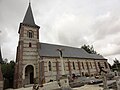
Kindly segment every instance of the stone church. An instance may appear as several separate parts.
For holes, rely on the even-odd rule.
[[[109,71],[110,69],[106,59],[103,56],[95,54],[90,54],[88,53],[84,50],[80,48],[67,46],[51,44],[47,43],[43,43],[39,41],[39,36],[40,26],[36,25],[34,19],[31,7],[31,6],[30,2],[24,18],[22,22],[20,23],[18,32],[19,34],[19,38],[16,55],[16,61],[14,77],[14,88],[19,88],[24,86],[25,85],[33,84],[34,82],[39,83],[39,84],[48,82],[51,80],[58,80],[61,75],[61,60],[60,56],[61,56],[64,62],[65,74],[70,76],[73,74],[83,76],[87,75],[92,76],[98,75],[99,73],[99,66],[103,66],[106,71]],[[62,53],[61,53],[57,50],[61,50]]]

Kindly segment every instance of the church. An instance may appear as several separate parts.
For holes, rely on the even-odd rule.
[[[14,78],[14,88],[19,88],[25,86],[23,85],[27,85],[35,83],[42,84],[51,81],[58,80],[61,75],[62,75],[61,65],[61,59],[63,59],[64,66],[64,70],[66,75],[70,76],[73,74],[81,76],[87,76],[85,75],[91,76],[95,76],[99,74],[99,66],[103,66],[106,71],[110,71],[110,69],[106,59],[103,56],[95,54],[90,54],[88,53],[84,50],[80,48],[69,46],[57,45],[53,44],[45,43],[40,42],[39,39],[40,26],[36,25],[35,20],[34,22],[34,17],[32,11],[31,4],[30,2],[26,12],[26,13],[22,22],[20,23],[18,32],[19,36],[19,38],[16,55],[16,60]]]

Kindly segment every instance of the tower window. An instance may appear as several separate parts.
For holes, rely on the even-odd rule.
[[[29,43],[29,47],[32,47],[32,45],[33,44]]]
[[[52,71],[52,66],[50,60],[48,63],[49,71]]]
[[[29,38],[33,38],[34,36],[34,35],[33,31],[29,30],[27,33],[27,35]]]

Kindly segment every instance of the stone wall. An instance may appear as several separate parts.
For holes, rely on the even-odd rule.
[[[70,75],[74,73],[75,75],[79,75],[84,76],[87,74],[91,76],[94,76],[99,74],[99,69],[98,62],[100,62],[103,67],[105,67],[105,64],[103,63],[107,63],[108,66],[107,60],[98,60],[88,59],[84,59],[68,58],[64,58],[65,73],[68,75]],[[45,75],[44,73],[45,81],[48,82],[51,80],[55,80],[58,79],[61,74],[61,62],[59,58],[43,57],[44,65],[44,71]],[[49,61],[51,62],[51,66],[52,70],[50,72],[49,69]],[[106,71],[110,71],[109,65],[108,68],[104,68]],[[56,66],[56,63],[58,63],[58,66]],[[74,66],[73,64],[74,62]]]

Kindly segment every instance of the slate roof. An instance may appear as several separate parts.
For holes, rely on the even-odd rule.
[[[30,2],[26,13],[22,23],[25,24],[33,26],[37,26],[35,23],[32,11],[31,6]]]
[[[45,43],[40,43],[40,51],[39,49],[40,56],[48,57],[46,56],[51,57],[59,57],[59,51],[58,53],[57,49],[62,49],[63,55],[63,57],[70,58],[68,57],[74,58],[78,58],[87,59],[85,58],[89,59],[87,58],[92,59],[106,59],[104,57],[100,55],[92,54],[92,55],[86,52],[84,49],[72,47],[60,45],[51,44]]]

